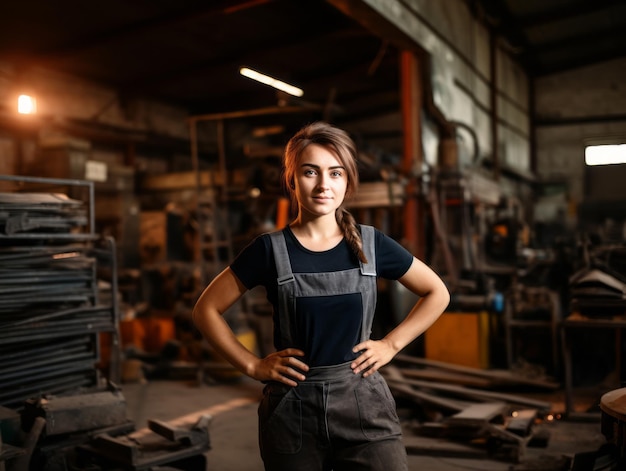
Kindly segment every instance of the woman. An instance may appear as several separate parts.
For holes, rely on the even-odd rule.
[[[358,180],[355,145],[346,132],[322,121],[304,127],[291,138],[286,147],[284,159],[285,182],[298,208],[297,217],[283,230],[259,236],[239,254],[235,261],[212,281],[199,298],[193,314],[197,327],[216,350],[238,369],[253,378],[267,383],[259,409],[259,442],[265,469],[273,471],[335,470],[407,470],[406,452],[401,440],[401,430],[393,398],[378,370],[436,321],[449,302],[448,289],[436,274],[397,243],[372,227],[358,225],[343,205],[344,199],[357,192]],[[268,300],[274,306],[274,340],[276,352],[261,359],[241,345],[221,315],[247,291],[258,285],[265,285]],[[378,276],[396,280],[421,297],[405,319],[381,340],[369,339],[376,302],[376,280]]]

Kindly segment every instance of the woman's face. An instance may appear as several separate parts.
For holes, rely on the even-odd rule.
[[[322,146],[315,144],[311,144],[304,149],[298,161],[294,176],[295,192],[300,211],[308,213],[313,216],[321,216],[335,213],[336,209],[342,204],[346,193],[348,183],[347,172],[335,155]]]

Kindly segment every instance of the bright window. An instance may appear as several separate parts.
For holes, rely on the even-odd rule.
[[[626,144],[613,144],[609,145],[597,145],[587,146],[585,149],[585,164],[591,166],[599,165],[622,164],[626,163]]]

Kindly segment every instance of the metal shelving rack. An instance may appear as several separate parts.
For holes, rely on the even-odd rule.
[[[104,378],[98,364],[107,362],[109,382],[118,383],[120,378],[119,312],[117,302],[117,265],[115,240],[110,237],[104,238],[95,233],[94,185],[91,181],[22,176],[0,175],[0,304],[0,356],[3,360],[0,366],[0,406],[20,408],[26,399],[46,394],[61,395],[103,387]],[[99,285],[101,268],[109,273],[110,298],[103,302]],[[62,193],[48,193],[51,188],[86,193],[86,202],[65,197]],[[102,359],[101,336],[104,332],[110,336],[110,358]],[[4,186],[9,187],[10,191],[4,192]]]

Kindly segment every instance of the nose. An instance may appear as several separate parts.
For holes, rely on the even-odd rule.
[[[317,184],[318,189],[323,190],[328,189],[329,187],[329,179],[330,177],[322,173],[319,177]]]

